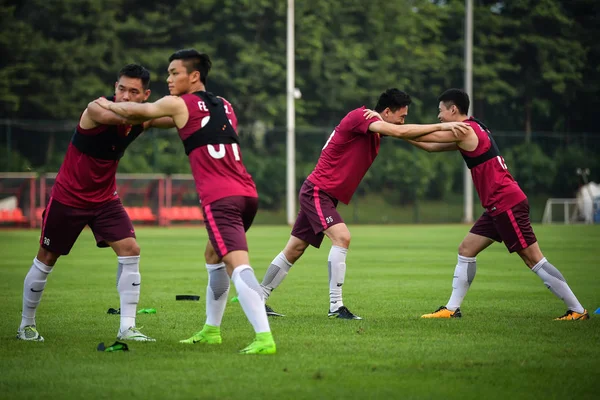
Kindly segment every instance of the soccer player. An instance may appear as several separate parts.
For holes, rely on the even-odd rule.
[[[490,131],[482,122],[467,116],[470,102],[467,93],[458,89],[448,89],[439,98],[439,118],[441,122],[456,121],[464,121],[471,127],[465,135],[455,137],[444,132],[438,132],[410,141],[413,145],[430,152],[459,150],[471,172],[474,184],[485,210],[460,245],[458,251],[458,259],[453,278],[452,293],[448,303],[432,313],[423,315],[422,318],[454,318],[461,317],[460,306],[475,276],[477,255],[489,246],[495,241],[504,243],[510,253],[517,252],[529,268],[536,273],[553,294],[564,301],[568,311],[556,320],[584,320],[589,319],[588,311],[582,306],[570,288],[562,274],[543,255],[538,244],[529,219],[529,204],[526,196],[511,175],[491,135]]]
[[[36,328],[35,315],[50,273],[61,255],[67,255],[85,226],[89,225],[95,237],[98,247],[111,247],[118,257],[117,286],[120,297],[120,326],[117,337],[121,340],[155,341],[140,332],[135,326],[136,309],[140,294],[140,275],[139,271],[140,253],[132,223],[119,198],[116,189],[116,172],[119,161],[126,149],[152,122],[144,124],[115,115],[91,102],[82,114],[59,171],[43,216],[39,249],[24,282],[22,320],[17,335],[18,339],[30,341],[44,341]],[[150,72],[138,64],[128,64],[119,71],[114,96],[110,98],[117,102],[143,102],[149,97]]]
[[[342,119],[325,144],[315,168],[302,185],[299,195],[300,210],[294,225],[287,245],[272,261],[261,283],[264,298],[268,299],[274,289],[278,287],[287,275],[290,269],[310,245],[318,249],[326,235],[331,241],[332,245],[328,256],[330,305],[328,314],[329,318],[354,319],[362,319],[349,311],[342,301],[342,288],[346,272],[346,257],[350,243],[350,231],[336,209],[338,202],[349,203],[360,182],[378,154],[381,135],[402,138],[414,138],[421,135],[441,130],[447,130],[450,135],[460,133],[460,129],[466,129],[466,125],[459,123],[447,123],[428,125],[403,125],[411,100],[407,94],[397,89],[389,89],[380,95],[376,108],[381,115],[382,121],[377,118],[364,119],[365,107],[358,108],[350,112]],[[267,305],[265,306],[269,316],[282,316]]]
[[[255,340],[240,352],[244,354],[274,354],[276,349],[265,310],[260,286],[250,265],[245,233],[250,227],[257,211],[258,199],[256,188],[242,161],[237,132],[237,119],[232,106],[228,101],[207,91],[205,86],[211,63],[209,56],[193,49],[179,50],[170,56],[167,81],[171,96],[166,96],[154,103],[139,104],[110,102],[105,99],[98,99],[98,104],[125,117],[156,118],[166,116],[173,118],[189,159],[197,190],[202,206],[205,223],[209,237],[205,253],[208,280],[206,300],[206,322],[202,330],[182,342],[216,344],[221,343],[220,327],[227,300],[231,278],[237,290],[239,302],[256,333]]]

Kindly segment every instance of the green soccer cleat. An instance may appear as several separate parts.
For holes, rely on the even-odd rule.
[[[202,330],[196,333],[190,338],[184,340],[180,340],[180,343],[191,344],[199,343],[214,344],[221,344],[222,340],[220,332],[220,327],[213,326],[205,324]]]
[[[264,332],[262,333],[257,333],[254,341],[244,349],[240,350],[240,354],[276,354],[276,346],[272,336],[271,332]]]
[[[36,341],[43,342],[44,338],[41,336],[37,330],[35,325],[28,325],[23,328],[24,329],[19,329],[17,335],[17,339],[27,341]]]

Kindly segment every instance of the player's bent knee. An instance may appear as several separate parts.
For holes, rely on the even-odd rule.
[[[537,242],[524,249],[516,251],[522,259],[529,268],[533,267],[543,259],[544,257],[541,251],[537,245]]]
[[[460,256],[467,257],[476,257],[478,252],[474,249],[471,248],[468,244],[463,241],[459,246],[458,249],[458,253]]]
[[[129,238],[117,242],[111,243],[111,246],[114,250],[117,255],[126,257],[129,256],[139,256],[141,253],[141,249],[137,242],[134,238]]]
[[[126,255],[131,256],[139,256],[141,253],[141,249],[139,245],[138,245],[136,241],[133,241],[132,243],[127,246],[125,251],[129,254]]]
[[[350,244],[351,238],[351,234],[349,230],[345,224],[341,223],[342,224],[337,224],[331,227],[324,232],[329,237],[332,242],[332,245],[342,247],[348,249]]]
[[[223,256],[223,261],[226,265],[227,272],[231,276],[234,269],[240,266],[245,265],[250,265],[248,252],[244,250],[235,250],[230,252]]]
[[[342,248],[348,249],[350,245],[351,239],[351,237],[350,232],[347,232],[332,238],[332,244],[335,246],[344,247]]]
[[[206,251],[205,254],[205,262],[208,264],[217,264],[221,262],[221,259],[216,252],[210,252]]]
[[[342,246],[340,247],[343,247],[347,249],[349,248],[351,240],[351,236],[349,232],[348,231],[347,235],[343,235],[341,239]]]

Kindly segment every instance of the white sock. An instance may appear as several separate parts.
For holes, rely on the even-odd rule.
[[[118,290],[118,286],[120,278],[122,273],[123,267],[123,266],[119,261],[116,277],[116,286]]]
[[[459,308],[476,274],[476,257],[465,257],[458,254],[458,261],[454,273],[452,285],[453,289],[451,296],[446,306],[448,310],[454,311]]]
[[[342,284],[343,286],[346,270],[346,257],[348,249],[335,245],[331,247],[328,259],[329,278],[330,300],[330,312],[334,312],[343,306],[342,293]]]
[[[261,288],[255,276],[253,269],[248,265],[242,265],[235,268],[231,277],[237,291],[239,301],[248,319],[254,328],[256,333],[270,332],[270,328],[265,309]]]
[[[208,281],[206,293],[206,324],[213,326],[220,326],[226,306],[230,285],[230,279],[227,273],[225,263],[222,262],[218,264],[205,264],[208,272]]]
[[[40,261],[35,257],[29,271],[24,280],[22,320],[19,329],[22,329],[26,326],[36,324],[35,319],[36,310],[40,302],[47,280],[48,274],[52,271],[52,267],[46,265]]]
[[[283,252],[281,252],[274,258],[269,267],[265,275],[261,284],[263,295],[265,302],[269,297],[272,291],[279,286],[288,273],[293,264],[288,261]]]
[[[137,309],[137,305],[139,301],[140,294],[141,276],[139,272],[139,268],[140,256],[119,256],[118,259],[120,274],[118,278],[117,286],[120,297],[120,333],[131,327],[135,327],[135,322]]]
[[[558,270],[543,257],[532,269],[543,281],[547,288],[556,296],[565,302],[568,309],[579,313],[583,313],[584,309],[573,293],[566,281],[566,280]]]

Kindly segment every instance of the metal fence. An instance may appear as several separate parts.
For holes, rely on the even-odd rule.
[[[400,140],[385,137],[377,160],[365,177],[349,206],[340,206],[341,213],[349,223],[437,223],[460,222],[463,218],[463,161],[458,153],[428,154]],[[550,197],[573,198],[584,179],[600,182],[600,133],[575,133],[533,132],[527,141],[524,132],[494,132],[494,136],[511,172],[530,198],[533,221],[541,221],[546,201]],[[44,121],[0,120],[0,171],[45,173],[58,171],[76,123],[75,121]],[[257,183],[261,204],[258,222],[285,223],[285,128],[270,128],[258,125],[240,127],[244,162]],[[175,131],[154,129],[145,133],[130,146],[119,167],[119,173],[189,174],[189,166],[181,143]],[[313,169],[323,145],[335,126],[315,128],[297,127],[296,132],[296,189]],[[590,169],[590,175],[586,177],[576,174],[577,168]],[[482,211],[475,194],[475,218]]]

